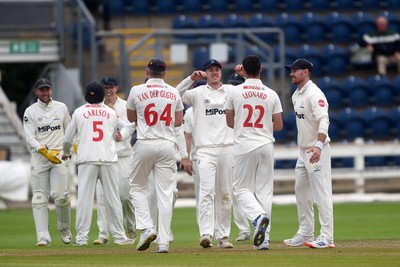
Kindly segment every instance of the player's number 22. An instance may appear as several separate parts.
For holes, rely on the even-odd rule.
[[[259,105],[255,105],[255,107],[252,106],[248,104],[244,104],[246,105],[243,105],[243,108],[248,110],[248,115],[246,118],[246,119],[243,124],[243,127],[250,127],[259,128],[263,128],[263,124],[261,123],[260,123],[265,113],[265,110],[263,106]],[[257,118],[254,123],[252,121],[251,123],[252,116],[253,118],[254,109],[259,111],[258,117]]]

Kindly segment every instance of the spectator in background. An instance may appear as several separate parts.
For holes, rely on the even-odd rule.
[[[368,50],[371,52],[373,57],[376,61],[378,74],[383,75],[387,74],[387,65],[393,63],[397,64],[398,70],[400,74],[400,35],[394,31],[388,28],[388,21],[386,17],[382,16],[378,16],[376,20],[376,29],[370,33],[364,35],[363,38],[367,45]]]

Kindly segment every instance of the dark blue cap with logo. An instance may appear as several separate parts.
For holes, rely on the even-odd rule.
[[[148,69],[155,72],[164,72],[166,69],[166,64],[163,60],[159,59],[153,59],[149,61],[148,65]]]
[[[211,66],[215,65],[222,69],[222,65],[215,59],[210,59],[208,60],[203,64],[202,69],[204,71],[211,67]]]
[[[234,73],[234,75],[233,73],[228,81],[229,84],[237,85],[242,83],[245,82],[245,78],[236,73]]]
[[[294,69],[294,70],[301,69],[307,69],[311,72],[312,71],[314,66],[313,65],[311,62],[303,58],[301,58],[296,60],[291,64],[284,67],[289,70]]]
[[[100,83],[104,86],[105,85],[116,85],[118,84],[115,78],[111,76],[105,76],[101,81]]]
[[[49,79],[45,78],[39,78],[35,83],[34,88],[36,89],[40,89],[46,87],[52,88],[52,85]]]

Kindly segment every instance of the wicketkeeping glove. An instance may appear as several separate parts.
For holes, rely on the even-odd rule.
[[[58,151],[50,151],[44,147],[38,149],[38,153],[42,154],[43,156],[51,162],[55,164],[60,164],[61,162],[61,160],[55,156],[58,155]]]

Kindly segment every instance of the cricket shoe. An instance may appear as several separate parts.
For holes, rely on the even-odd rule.
[[[75,241],[73,244],[73,246],[82,247],[83,246],[87,246],[87,242],[82,241],[84,242],[79,242]]]
[[[64,244],[70,244],[70,243],[72,239],[72,235],[70,230],[68,229],[63,229],[61,232],[61,239]]]
[[[132,229],[129,229],[127,232],[127,236],[130,240],[131,239],[135,240],[136,238],[136,231]]]
[[[322,235],[320,235],[315,241],[309,242],[304,242],[304,245],[311,248],[334,248],[335,246],[333,242],[334,241],[329,241]]]
[[[169,245],[167,244],[159,244],[157,247],[156,252],[159,253],[168,253],[169,249]]]
[[[236,241],[246,241],[250,239],[250,233],[240,233],[236,239]]]
[[[150,228],[149,228],[142,230],[140,237],[140,240],[137,246],[137,250],[142,251],[148,249],[150,245],[157,237],[157,233],[153,227],[152,227]]]
[[[50,246],[50,242],[46,239],[42,238],[44,239],[42,239],[35,245],[40,247],[45,246]]]
[[[93,241],[93,245],[106,245],[108,242],[109,241],[105,238],[99,237],[99,238]]]
[[[218,241],[218,247],[221,248],[233,248],[233,244],[229,241],[227,237],[222,237],[224,238],[219,238]]]
[[[269,250],[270,241],[268,240],[264,240],[264,241],[261,245],[257,246],[253,246],[253,249],[256,250]]]
[[[203,234],[205,235],[202,235],[200,242],[200,246],[204,247],[202,248],[207,248],[212,247],[212,239],[211,235],[207,234]]]
[[[262,214],[258,216],[252,223],[255,228],[254,229],[254,240],[253,242],[254,246],[258,246],[262,244],[264,241],[265,237],[265,233],[269,224],[269,219],[267,215],[266,214]]]
[[[283,240],[283,244],[287,246],[294,247],[300,246],[304,245],[305,242],[311,242],[315,239],[311,236],[305,236],[298,234],[297,234],[292,238]]]
[[[123,240],[116,240],[115,239],[114,244],[119,245],[129,245],[134,244],[135,240],[127,238]]]

